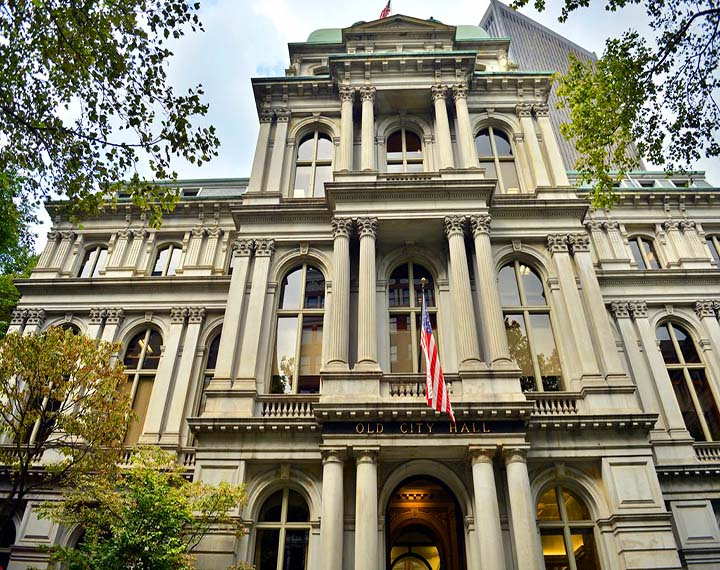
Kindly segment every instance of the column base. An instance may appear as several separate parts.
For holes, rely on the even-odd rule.
[[[518,367],[514,360],[504,357],[493,360],[490,367],[494,370],[508,370],[519,371]]]
[[[325,363],[320,372],[323,373],[341,373],[350,371],[348,363],[346,361],[336,360]]]
[[[353,369],[353,372],[383,372],[376,361],[368,360],[363,360],[356,363]]]
[[[469,372],[484,371],[488,370],[488,367],[486,363],[480,360],[475,358],[464,360],[464,361],[460,363],[459,368],[459,373]]]

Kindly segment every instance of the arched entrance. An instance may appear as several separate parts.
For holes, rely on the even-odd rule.
[[[386,534],[387,570],[466,570],[463,539],[464,535],[459,505],[451,491],[440,481],[428,476],[416,476],[405,480],[396,487],[392,494],[388,505],[386,517]]]

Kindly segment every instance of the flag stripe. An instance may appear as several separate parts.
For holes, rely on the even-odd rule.
[[[447,413],[454,424],[455,420],[449,395],[446,387],[435,341],[428,313],[424,294],[423,293],[422,308],[422,324],[420,338],[421,347],[425,359],[426,369],[426,401],[428,406],[432,409],[442,412]]]

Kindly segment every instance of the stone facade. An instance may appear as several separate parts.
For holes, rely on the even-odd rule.
[[[246,484],[249,501],[240,513],[250,532],[241,537],[212,533],[198,550],[198,567],[210,570],[248,559],[260,569],[365,570],[421,568],[471,570],[713,568],[720,564],[720,413],[720,293],[718,192],[696,175],[669,179],[643,172],[624,181],[612,211],[594,211],[568,178],[548,115],[551,74],[507,68],[508,39],[491,38],[480,29],[397,16],[312,35],[306,43],[290,44],[291,64],[285,77],[252,79],[260,127],[250,179],[181,182],[182,202],[157,231],[127,201],[76,228],[49,207],[56,220],[36,271],[18,284],[23,295],[11,328],[25,333],[70,323],[89,336],[124,343],[120,358],[137,349],[127,373],[140,423],[129,428],[128,439],[173,449],[195,479]],[[425,294],[458,425],[426,407],[418,335],[419,309]],[[42,546],[76,541],[79,530],[60,528],[35,516],[36,495],[17,522],[10,570],[44,565]]]

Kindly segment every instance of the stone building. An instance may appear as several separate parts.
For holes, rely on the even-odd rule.
[[[250,530],[243,538],[214,533],[200,546],[199,567],[210,570],[248,559],[260,570],[475,570],[715,568],[720,564],[720,413],[720,209],[720,192],[705,182],[701,173],[669,179],[658,173],[634,173],[618,187],[619,203],[612,211],[594,211],[568,176],[549,117],[550,74],[508,66],[509,38],[492,38],[479,26],[454,26],[400,15],[339,29],[317,30],[305,42],[290,45],[290,65],[284,77],[252,79],[260,127],[250,179],[179,182],[182,201],[159,230],[149,228],[142,214],[127,201],[76,228],[49,206],[55,222],[36,270],[19,284],[23,296],[11,326],[26,333],[52,326],[72,326],[93,337],[120,342],[137,421],[129,426],[125,443],[148,442],[174,451],[195,479],[245,483],[250,501],[239,514]],[[1,553],[15,570],[44,563],[42,546],[77,541],[78,529],[60,528],[37,518],[34,496],[12,529],[4,529]],[[422,280],[458,424],[426,407],[418,334]]]

